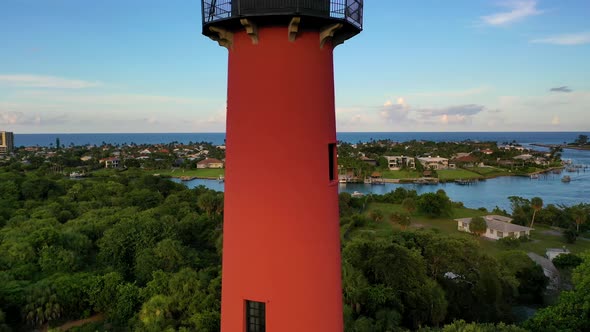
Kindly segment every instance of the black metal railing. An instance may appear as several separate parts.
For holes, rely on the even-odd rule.
[[[232,17],[232,0],[202,0],[203,20],[204,23],[208,23],[219,20],[227,19]]]
[[[308,15],[346,21],[359,29],[362,29],[363,10],[363,0],[202,0],[202,12],[203,24],[206,24],[221,20],[243,17],[263,15]]]

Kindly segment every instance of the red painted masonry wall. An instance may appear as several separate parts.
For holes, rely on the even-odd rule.
[[[330,180],[329,144],[336,143],[333,65],[333,48],[329,42],[320,49],[319,32],[300,32],[295,42],[289,42],[287,27],[264,27],[259,29],[259,42],[255,45],[245,31],[236,32],[229,55],[225,205],[223,256],[222,309],[222,332],[245,331],[245,300],[266,302],[266,330],[276,332],[343,331],[341,272],[337,185],[337,171]],[[337,164],[334,150],[333,165]]]

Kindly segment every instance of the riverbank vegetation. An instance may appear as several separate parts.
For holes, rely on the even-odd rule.
[[[588,135],[579,135],[577,139],[572,143],[570,143],[566,146],[569,148],[576,148],[586,150],[590,150],[590,141]]]
[[[150,174],[162,176],[167,177],[188,177],[207,178],[216,179],[225,175],[225,169],[205,168],[203,169],[190,169],[188,170],[182,169],[152,170],[146,173]]]
[[[50,169],[27,170],[13,164],[0,169],[0,331],[27,331],[40,328],[56,328],[63,325],[74,326],[81,320],[91,323],[69,331],[218,331],[220,315],[221,259],[221,234],[223,215],[223,194],[200,187],[193,189],[133,168],[123,172],[109,172],[77,182],[54,174]],[[344,313],[346,332],[419,330],[426,331],[449,331],[468,327],[476,331],[519,331],[541,325],[553,316],[567,311],[567,315],[583,317],[583,307],[571,305],[583,301],[589,256],[579,255],[581,262],[577,268],[566,262],[564,268],[572,269],[573,289],[561,298],[554,307],[549,307],[519,327],[514,326],[526,318],[513,310],[520,306],[543,307],[546,279],[541,268],[526,256],[529,251],[541,254],[545,247],[561,247],[566,241],[553,227],[570,227],[576,220],[569,207],[547,205],[534,212],[531,202],[521,198],[512,198],[515,221],[529,223],[535,212],[535,230],[528,242],[508,243],[494,242],[457,231],[454,218],[480,216],[489,213],[508,214],[504,211],[486,211],[463,208],[460,203],[450,201],[443,191],[419,195],[415,192],[400,188],[385,195],[354,198],[344,193],[340,195]],[[567,248],[576,255],[590,247],[590,241],[579,239]],[[578,318],[574,327],[585,327],[586,320]],[[580,237],[589,225],[580,221]],[[579,209],[588,212],[588,205],[579,205]],[[552,326],[560,327],[563,322],[555,321]]]

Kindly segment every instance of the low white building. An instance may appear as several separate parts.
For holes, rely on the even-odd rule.
[[[449,159],[447,158],[443,158],[438,156],[436,157],[422,157],[418,158],[419,161],[423,166],[426,169],[438,170],[445,169],[449,168]]]
[[[570,254],[570,251],[564,247],[565,248],[548,248],[546,252],[547,259],[548,258],[551,262],[555,258],[562,254]]]
[[[514,224],[511,223],[512,219],[511,218],[498,215],[488,215],[483,217],[487,225],[486,233],[482,234],[485,237],[496,240],[507,237],[519,238],[522,236],[530,236],[530,231],[534,229],[528,227]],[[471,233],[469,226],[473,218],[462,218],[454,220],[458,222],[458,230]]]
[[[403,156],[385,156],[388,162],[388,168],[391,170],[399,170],[405,167],[406,168],[415,169],[415,158],[401,155]]]
[[[499,147],[501,149],[508,150],[512,150],[523,151],[526,149],[522,146],[508,145],[504,145]]]
[[[512,159],[526,161],[530,160],[534,158],[534,156],[530,154],[524,154],[516,156]]]

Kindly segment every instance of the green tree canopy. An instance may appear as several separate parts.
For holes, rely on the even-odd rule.
[[[409,214],[405,213],[397,212],[393,212],[390,216],[390,220],[391,222],[399,224],[404,231],[411,223],[411,218]]]
[[[402,202],[402,207],[407,213],[412,214],[416,211],[417,206],[416,205],[416,201],[411,197],[406,197]]]
[[[469,224],[469,229],[472,233],[478,235],[476,236],[480,236],[482,235],[486,232],[487,228],[487,224],[484,218],[479,216],[472,218],[471,222]]]
[[[430,217],[435,217],[450,216],[452,213],[452,209],[451,202],[447,195],[442,190],[436,193],[426,193],[420,196],[417,206],[419,211],[424,214]]]
[[[590,331],[590,307],[587,302],[590,297],[590,253],[581,254],[582,262],[574,271],[573,278],[574,290],[562,292],[557,303],[546,308],[539,310],[531,319],[526,322],[525,327],[533,331],[545,331],[549,332],[568,331]]]

